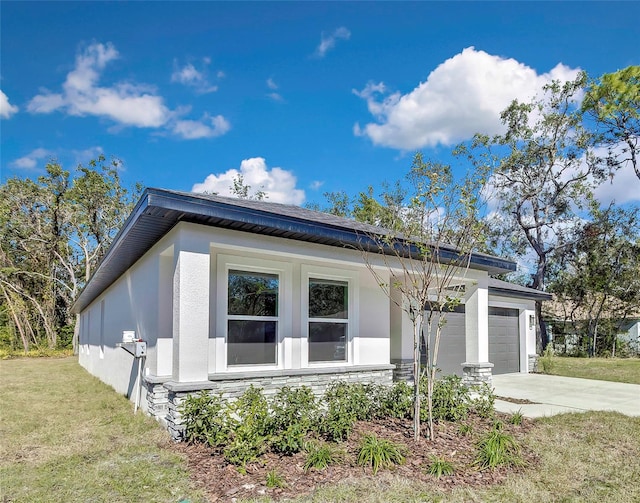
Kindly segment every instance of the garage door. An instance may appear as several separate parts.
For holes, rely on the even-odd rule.
[[[520,368],[519,361],[519,309],[513,309],[493,307],[489,307],[489,361],[494,364],[493,375],[516,372],[519,372]]]
[[[462,376],[462,368],[461,364],[465,361],[466,356],[465,345],[465,321],[464,306],[457,306],[453,312],[447,312],[445,316],[446,324],[443,326],[438,354],[437,366],[441,371],[439,376],[454,374]],[[423,342],[422,355],[425,355],[425,348]],[[434,320],[434,328],[437,323],[437,314]],[[423,358],[423,363],[426,363],[426,358]]]

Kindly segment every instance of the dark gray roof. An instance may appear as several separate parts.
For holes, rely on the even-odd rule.
[[[489,278],[488,289],[490,293],[511,297],[524,298],[535,300],[552,300],[552,296],[551,294],[534,289],[511,283],[493,278]]]
[[[389,235],[391,231],[352,220],[291,205],[161,189],[148,188],[144,192],[90,280],[72,307],[73,312],[79,312],[96,298],[173,227],[182,221],[246,232],[297,240],[337,247],[360,248],[368,246],[374,251],[380,250],[371,236],[376,235]],[[481,253],[473,253],[470,268],[484,270],[494,274],[515,271],[515,262]],[[453,247],[440,247],[439,252],[443,260],[455,260],[457,253]]]

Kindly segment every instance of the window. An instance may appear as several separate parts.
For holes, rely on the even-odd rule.
[[[308,286],[309,300],[308,318],[309,322],[308,351],[308,362],[347,361],[347,349],[349,324],[348,301],[348,283],[344,281],[310,278]]]
[[[227,365],[276,364],[278,333],[279,291],[279,275],[237,270],[229,270],[228,275],[227,332]]]

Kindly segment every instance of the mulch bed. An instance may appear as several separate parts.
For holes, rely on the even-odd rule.
[[[508,397],[499,396],[495,396],[496,399],[512,403],[519,404],[539,404],[539,402],[534,402],[527,399],[523,399]]]
[[[290,498],[308,494],[321,485],[334,484],[349,478],[355,478],[371,475],[371,468],[364,469],[355,464],[360,438],[367,432],[406,446],[406,459],[404,464],[390,469],[396,475],[416,481],[430,482],[445,490],[457,486],[479,487],[499,483],[509,474],[524,469],[515,467],[503,467],[492,470],[479,471],[473,465],[475,443],[479,436],[493,428],[494,420],[471,416],[464,422],[472,426],[472,433],[465,436],[458,434],[459,423],[443,422],[435,425],[435,441],[429,441],[423,437],[417,445],[413,440],[413,426],[410,420],[385,419],[374,422],[357,422],[350,439],[338,445],[348,453],[340,465],[332,465],[322,471],[312,470],[304,472],[305,453],[286,456],[269,453],[261,457],[260,461],[247,466],[245,474],[240,473],[236,466],[228,464],[221,454],[203,445],[174,444],[174,449],[187,457],[189,470],[193,480],[205,490],[210,501],[217,502],[232,502],[240,498],[250,498],[266,494],[275,500]],[[433,455],[441,457],[453,463],[456,470],[454,475],[435,478],[425,473]],[[497,415],[504,422],[504,430],[510,432],[520,441],[533,426],[527,419],[519,426],[508,424],[506,415]],[[267,473],[272,469],[283,477],[286,484],[285,488],[266,488]],[[532,453],[522,452],[525,463],[529,466],[538,462]]]

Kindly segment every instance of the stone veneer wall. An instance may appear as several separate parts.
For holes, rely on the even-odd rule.
[[[148,412],[166,425],[172,437],[177,440],[181,440],[184,429],[180,412],[180,407],[185,398],[202,390],[207,390],[228,400],[232,400],[238,397],[250,386],[262,388],[264,395],[268,398],[276,394],[279,389],[285,386],[293,387],[308,386],[316,396],[321,396],[332,381],[371,383],[390,385],[393,381],[393,365],[374,366],[347,367],[339,369],[322,368],[264,372],[223,374],[211,375],[209,381],[198,383],[184,383],[168,382],[160,383],[159,379],[147,377],[146,383],[147,389]]]
[[[538,360],[539,358],[537,354],[531,354],[529,355],[528,356],[528,372],[538,372]]]
[[[413,382],[413,359],[392,359],[391,363],[395,365],[395,369],[393,372],[393,380],[398,381]]]

